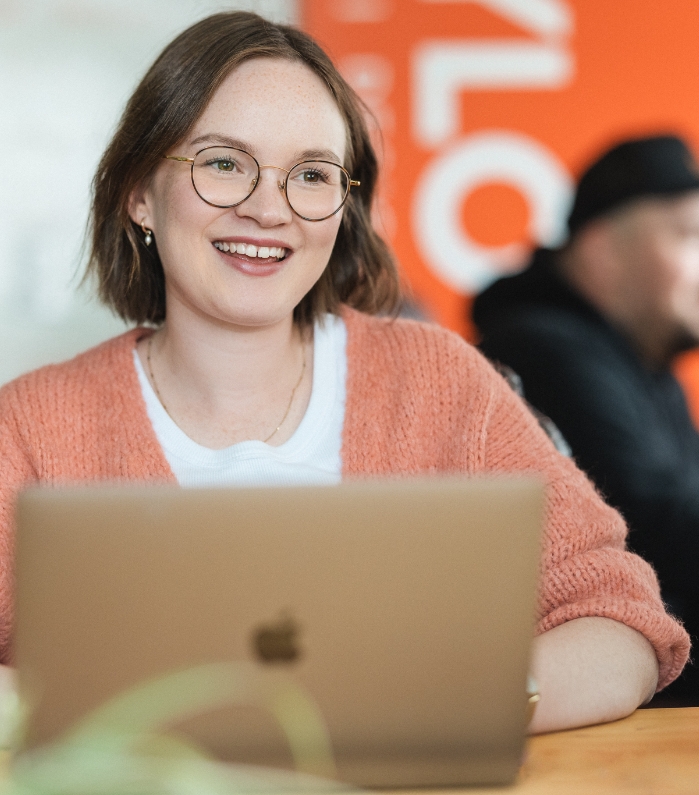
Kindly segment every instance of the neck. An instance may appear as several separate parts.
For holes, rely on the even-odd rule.
[[[181,385],[195,389],[208,399],[215,399],[216,394],[228,395],[235,393],[265,390],[276,383],[290,362],[300,358],[301,335],[290,317],[274,324],[260,327],[244,327],[213,323],[190,312],[176,310],[168,313],[168,319],[154,342],[159,357],[177,377]]]
[[[159,398],[172,418],[188,436],[202,445],[216,449],[250,439],[256,439],[278,445],[289,439],[305,413],[312,386],[312,335],[301,334],[290,316],[278,322],[262,326],[237,326],[213,321],[173,301],[168,307],[167,321],[151,340],[143,340],[139,354]]]

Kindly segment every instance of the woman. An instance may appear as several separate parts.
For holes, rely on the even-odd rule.
[[[678,675],[688,656],[688,636],[664,611],[651,567],[624,550],[625,526],[571,462],[558,454],[513,392],[476,351],[450,332],[416,323],[374,317],[395,308],[400,292],[390,255],[371,227],[369,213],[378,169],[356,97],[320,48],[304,34],[244,12],[213,15],[187,30],[164,50],[132,97],[95,179],[91,273],[97,278],[101,299],[127,320],[147,324],[62,365],[44,368],[21,378],[0,390],[0,453],[3,463],[0,503],[2,647],[7,660],[11,621],[10,566],[14,495],[24,484],[107,480],[176,481],[184,485],[239,483],[335,483],[354,476],[541,471],[548,481],[548,506],[534,663],[542,697],[531,730],[541,731],[613,719],[627,714]]]

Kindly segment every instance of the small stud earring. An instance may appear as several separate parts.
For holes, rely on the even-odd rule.
[[[140,225],[143,232],[145,236],[144,238],[144,242],[146,246],[150,246],[153,240],[153,234],[151,230],[145,226],[145,220],[143,220]]]

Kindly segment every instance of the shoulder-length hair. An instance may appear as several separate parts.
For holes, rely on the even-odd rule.
[[[90,253],[86,276],[96,276],[99,298],[127,322],[161,324],[166,318],[165,279],[156,245],[144,246],[144,235],[128,214],[131,193],[151,178],[164,155],[185,138],[226,76],[246,60],[263,57],[302,62],[321,78],[335,100],[346,125],[348,142],[345,167],[360,184],[348,197],[332,255],[321,277],[293,312],[296,323],[305,327],[325,312],[338,313],[341,303],[369,313],[395,311],[400,301],[400,281],[389,248],[372,227],[371,210],[378,172],[377,161],[362,113],[362,103],[320,46],[308,35],[292,27],[274,24],[253,13],[233,12],[215,14],[191,26],[170,43],[153,64],[129,100],[115,134],[103,155],[94,179],[90,224]]]

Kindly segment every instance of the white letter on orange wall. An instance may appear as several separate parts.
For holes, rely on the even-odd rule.
[[[573,63],[571,55],[565,48],[557,44],[530,42],[516,40],[482,41],[461,40],[457,42],[438,40],[421,44],[413,54],[413,127],[417,140],[426,147],[436,147],[459,132],[459,117],[460,93],[469,90],[505,90],[560,89],[568,83],[573,73]]]
[[[565,167],[550,150],[530,137],[516,132],[493,130],[467,136],[435,158],[422,174],[416,188],[413,206],[413,235],[424,259],[441,279],[458,292],[473,293],[482,290],[499,275],[498,267],[510,269],[523,254],[522,247],[516,244],[498,248],[481,246],[467,236],[461,222],[460,209],[467,195],[482,183],[497,182],[512,185],[524,195],[531,208],[531,235],[533,239],[549,244],[559,243],[563,233],[561,211],[567,209],[572,193],[572,183]]]

